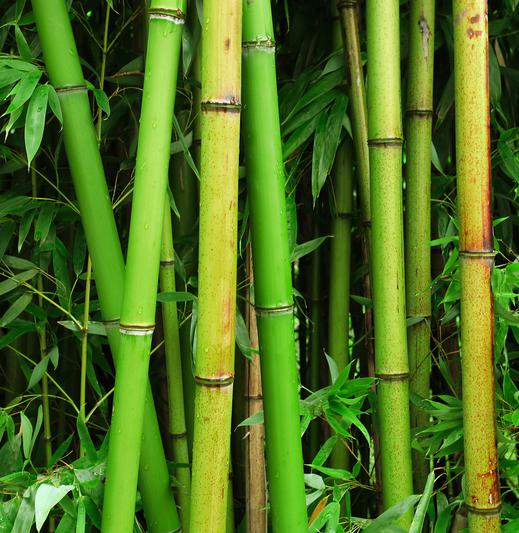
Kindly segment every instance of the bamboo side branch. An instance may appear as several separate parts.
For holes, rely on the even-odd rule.
[[[492,232],[488,46],[488,9],[486,0],[453,0],[455,68],[455,98],[456,158],[460,236],[461,325],[463,410],[465,462],[465,499],[468,510],[469,532],[500,532],[500,496],[498,466],[494,380],[493,305],[491,290],[491,275],[494,257]]]
[[[372,237],[372,270],[375,328],[375,372],[378,379],[377,394],[379,416],[383,495],[384,507],[388,508],[413,493],[412,476],[408,379],[409,375],[405,312],[402,188],[402,142],[401,119],[399,0],[367,0],[367,26],[369,65],[368,104],[371,187]],[[401,527],[410,526],[411,514],[407,513],[401,521]]]
[[[409,34],[409,66],[406,123],[407,146],[405,227],[406,231],[406,291],[407,317],[421,320],[408,328],[408,344],[410,375],[410,391],[423,398],[429,397],[429,385],[431,365],[430,337],[431,297],[431,251],[429,242],[431,238],[431,154],[434,52],[435,0],[411,0],[410,5]],[[428,462],[422,454],[414,450],[414,484],[416,492],[423,492],[429,470]],[[413,404],[411,410],[411,427],[425,426],[428,421],[428,414]]]
[[[201,62],[202,80],[201,105],[201,156],[199,252],[197,344],[195,366],[195,411],[193,452],[191,516],[190,530],[194,532],[217,533],[225,531],[228,500],[232,395],[234,376],[234,346],[236,290],[237,214],[241,82],[241,0],[232,0],[222,3],[215,0],[205,0],[203,7],[203,42]]]
[[[114,360],[117,364],[119,337],[117,328],[122,302],[124,278],[124,261],[113,214],[84,80],[65,2],[61,0],[32,0],[32,7],[50,81],[58,92],[63,116],[63,134],[65,147],[90,255],[103,318],[107,327],[108,338]],[[156,414],[150,389],[148,384],[142,452],[139,469],[139,486],[149,532],[162,533],[179,528],[179,520],[170,487],[170,482]]]

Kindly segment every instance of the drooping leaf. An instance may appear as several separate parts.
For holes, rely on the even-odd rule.
[[[41,144],[44,129],[48,98],[48,85],[39,85],[35,90],[30,99],[26,116],[24,134],[27,159],[28,168],[29,167]]]
[[[10,114],[17,110],[27,102],[32,95],[41,77],[42,73],[40,70],[32,70],[23,75],[20,81],[12,91],[15,91],[14,96],[7,109],[4,115]]]
[[[37,531],[40,531],[52,508],[60,502],[64,496],[75,487],[72,485],[61,485],[57,487],[43,482],[37,489],[35,497],[35,519]]]
[[[26,308],[32,300],[32,294],[28,293],[25,293],[15,300],[0,319],[0,327],[4,327],[8,325],[20,315]]]

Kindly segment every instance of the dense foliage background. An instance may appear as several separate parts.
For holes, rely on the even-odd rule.
[[[22,0],[0,0],[0,96],[2,144],[0,150],[0,344],[2,407],[0,413],[0,531],[21,533],[49,527],[60,532],[93,530],[100,527],[104,472],[114,375],[88,259],[88,253],[62,143],[61,112],[56,92],[47,80],[30,4]],[[376,404],[366,347],[373,335],[363,320],[372,303],[363,293],[363,278],[367,270],[361,254],[361,229],[354,195],[351,317],[349,342],[352,364],[339,375],[326,350],[330,226],[335,204],[329,177],[338,143],[352,132],[348,117],[338,122],[346,107],[343,55],[340,51],[330,53],[332,18],[326,1],[288,0],[274,3],[280,109],[287,179],[287,200],[296,302],[296,317],[307,491],[311,531],[380,531],[420,499],[416,497],[371,523],[381,512],[375,465]],[[430,424],[414,432],[413,447],[424,450],[434,466],[434,485],[429,484],[422,500],[429,530],[438,533],[465,528],[463,500],[463,431],[462,427],[459,322],[459,268],[455,172],[452,4],[442,0],[437,2],[433,137],[433,197],[431,354],[433,362],[430,399],[412,398],[430,413]],[[504,531],[519,530],[517,433],[519,424],[519,319],[516,312],[519,289],[518,239],[519,131],[519,13],[517,0],[506,0],[489,4],[490,46],[489,50],[495,262],[493,276],[497,420]],[[145,3],[137,0],[69,1],[72,24],[86,80],[119,233],[124,246],[128,233],[142,85],[146,28]],[[198,223],[178,229],[182,201],[197,207],[196,185],[188,196],[175,194],[184,179],[196,183],[196,90],[199,86],[194,65],[200,36],[199,2],[190,1],[184,35],[170,170],[180,319],[189,340],[196,328],[197,256]],[[261,422],[261,416],[245,423],[244,364],[252,350],[244,317],[247,285],[246,251],[249,240],[248,213],[243,166],[240,178],[239,259],[236,379],[233,442],[233,498],[236,530],[243,531],[245,487],[242,443],[250,422]],[[166,436],[168,415],[161,327],[156,330],[150,373],[156,403]],[[348,473],[325,465],[338,434],[352,451],[352,464]],[[401,1],[401,39],[403,94],[406,85],[408,5]],[[311,352],[318,354],[318,384],[311,375]],[[144,518],[138,513],[135,529],[145,530]],[[364,20],[361,26],[362,50],[365,46]]]

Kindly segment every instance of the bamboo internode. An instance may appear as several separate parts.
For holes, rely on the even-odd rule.
[[[491,290],[491,275],[493,264],[493,239],[492,235],[489,106],[488,23],[486,0],[455,1],[453,5],[455,59],[455,86],[456,158],[460,239],[461,324],[465,481],[465,499],[469,512],[469,531],[474,532],[500,532],[500,496],[498,467],[494,381],[493,300]]]

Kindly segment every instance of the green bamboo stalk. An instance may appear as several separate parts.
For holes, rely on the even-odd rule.
[[[174,462],[179,465],[175,470],[178,483],[177,489],[178,501],[180,506],[183,531],[188,532],[190,509],[190,476],[188,444],[184,411],[184,403],[181,354],[178,321],[177,306],[176,301],[162,303],[162,309],[169,404],[169,428]],[[172,235],[171,212],[167,199],[164,210],[160,264],[160,289],[164,292],[176,292],[175,275],[175,258]]]
[[[331,241],[330,256],[329,322],[328,335],[328,353],[336,362],[339,372],[343,371],[349,362],[349,319],[351,252],[351,228],[353,180],[353,167],[351,142],[347,138],[338,148],[332,172],[332,194],[334,202],[332,214],[332,225],[331,232],[333,236]],[[333,449],[330,459],[333,468],[349,469],[349,453],[340,440]]]
[[[134,516],[138,466],[140,453],[147,379],[151,344],[155,321],[157,286],[158,282],[165,197],[167,184],[172,126],[182,29],[184,21],[185,0],[151,1],[149,12],[149,30],[133,197],[124,292],[120,324],[119,364],[116,376],[107,463],[102,529],[103,533],[132,531]]]
[[[292,288],[285,199],[285,178],[282,155],[276,82],[274,34],[269,0],[243,1],[244,19],[243,46],[246,160],[252,234],[252,245],[254,261],[255,301],[259,337],[264,403],[267,465],[267,474],[273,531],[307,532],[307,518],[305,500],[302,451],[300,433],[298,395],[298,378],[295,353]]]
[[[241,26],[241,1],[233,0],[222,3],[215,0],[205,0],[203,6],[203,45],[201,60],[202,83],[201,102],[201,158],[199,251],[197,344],[195,366],[195,409],[191,508],[197,511],[191,513],[190,530],[194,532],[221,533],[226,526],[229,479],[230,440],[234,370],[234,344],[236,291],[237,207],[239,153],[241,62],[240,46]]]
[[[493,302],[491,291],[491,276],[494,254],[493,250],[490,143],[488,39],[488,8],[486,0],[453,0],[456,150],[456,159],[460,239],[461,331],[463,410],[465,474],[465,499],[468,510],[469,532],[500,532],[500,498],[497,447],[494,379]]]
[[[370,231],[371,219],[370,196],[370,176],[368,142],[368,125],[365,90],[360,47],[358,10],[360,9],[358,0],[338,0],[337,5],[341,22],[346,70],[349,82],[348,87],[350,97],[349,110],[351,117],[354,148],[356,164],[356,173],[359,191],[359,201],[363,227],[368,253],[370,246]]]
[[[194,235],[198,214],[198,186],[196,176],[187,163],[183,152],[173,155],[170,167],[171,174],[170,179],[173,196],[180,216],[173,226],[173,232],[174,238],[177,243]],[[182,361],[182,378],[184,398],[184,409],[189,451],[190,455],[192,451],[194,414],[194,389],[190,321],[186,320],[180,327],[180,350]],[[196,265],[197,249],[195,243],[187,256],[187,260],[184,264],[187,278],[196,271]],[[191,303],[186,301],[183,305],[184,312],[187,316],[192,308]],[[184,127],[187,120],[186,114],[180,114],[179,119],[180,126]],[[200,151],[196,148],[193,152],[193,158],[197,167],[200,159],[195,156]],[[199,121],[199,105],[198,112],[195,108],[195,123]],[[196,146],[199,142],[194,138],[193,142]]]
[[[83,76],[68,15],[66,3],[62,0],[32,0],[33,11],[48,73],[51,82],[58,92],[64,121],[63,126],[64,141],[92,263],[103,318],[107,326],[108,338],[115,362],[118,352],[119,334],[117,328],[123,293],[124,275],[124,262],[108,192]],[[148,385],[139,485],[149,532],[164,533],[179,528],[179,519],[171,493],[169,475],[164,455],[158,422],[153,403],[151,391]]]
[[[408,318],[421,320],[408,328],[408,349],[410,373],[410,391],[423,398],[428,398],[431,366],[430,348],[431,284],[431,251],[429,242],[431,238],[431,148],[432,126],[434,48],[435,0],[412,0],[410,4],[409,27],[409,66],[406,123],[407,146],[406,155],[406,206],[405,219],[406,241],[405,255],[406,263],[406,301]],[[429,471],[429,462],[419,451],[413,451],[414,475],[414,485],[417,492],[423,492]],[[425,426],[428,422],[428,413],[411,404],[411,427]]]
[[[388,508],[413,493],[412,474],[408,378],[409,374],[406,339],[402,193],[402,143],[401,120],[399,0],[367,0],[367,15],[368,55],[370,59],[368,67],[368,90],[369,143],[371,182],[372,244],[372,270],[375,326],[375,372],[379,381],[377,389],[381,452],[383,495],[384,506]],[[408,512],[400,524],[404,527],[409,527],[411,516]]]
[[[91,283],[91,259],[88,255],[87,264],[85,290],[83,321],[81,335],[81,360],[80,383],[80,392],[79,415],[85,423],[86,397],[87,373],[88,349],[88,340],[89,318]],[[81,442],[80,455],[84,456],[84,450]]]

